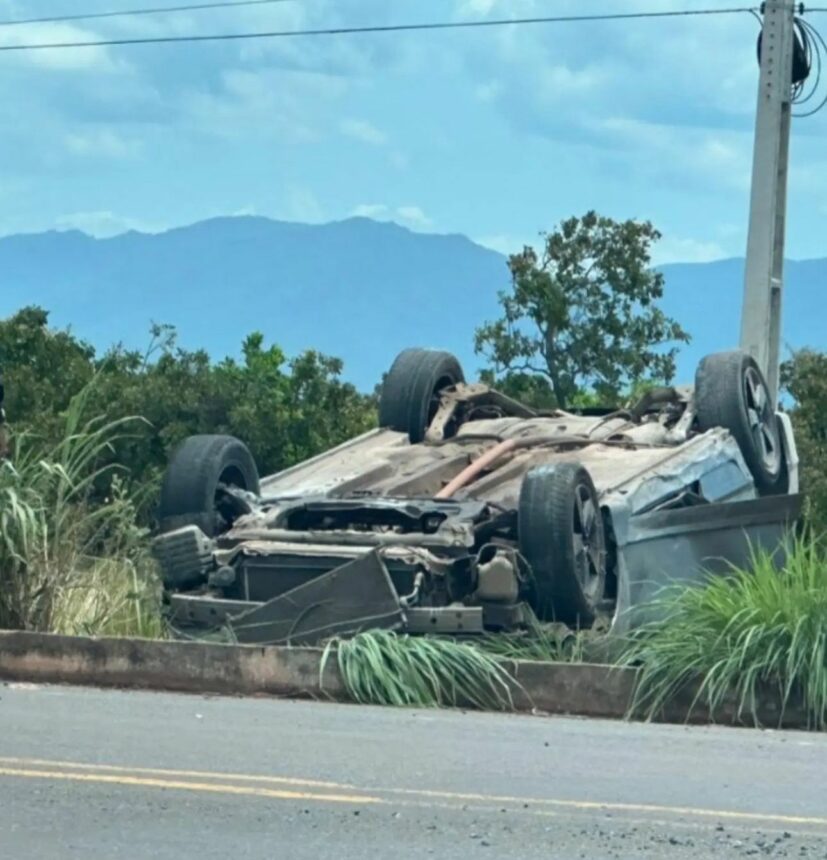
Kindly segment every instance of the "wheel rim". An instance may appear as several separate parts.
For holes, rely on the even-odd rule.
[[[744,394],[750,433],[763,468],[772,476],[779,471],[781,462],[780,441],[777,430],[776,418],[766,385],[757,369],[749,367],[744,374]]]
[[[575,554],[575,570],[578,581],[584,594],[588,599],[593,600],[599,596],[605,561],[603,526],[599,508],[589,486],[585,484],[579,484],[575,491],[575,503],[573,529],[573,539]]]

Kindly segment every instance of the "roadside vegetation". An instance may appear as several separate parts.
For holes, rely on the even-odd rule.
[[[67,411],[73,398],[84,391],[86,415],[105,416],[106,422],[117,422],[134,415],[145,420],[109,441],[107,449],[99,452],[106,463],[119,465],[123,479],[138,500],[141,519],[150,524],[162,473],[171,450],[185,437],[203,432],[236,435],[252,449],[262,475],[280,470],[373,427],[376,419],[375,399],[341,380],[342,362],[311,350],[289,359],[277,346],[265,346],[262,334],[252,333],[241,346],[241,357],[213,360],[206,351],[179,348],[173,328],[154,326],[145,353],[114,347],[101,355],[70,332],[51,329],[47,311],[31,306],[0,322],[0,364],[5,384],[7,417],[15,434],[32,433],[46,444],[57,445],[63,437]]]
[[[490,710],[509,710],[513,708],[512,693],[514,683],[502,660],[469,643],[446,638],[400,635],[393,632],[377,630],[364,632],[348,639],[335,639],[328,643],[322,660],[322,674],[327,661],[335,655],[341,675],[350,696],[355,702],[363,704],[422,707],[473,707]]]
[[[147,551],[146,530],[137,524],[138,499],[128,490],[121,471],[108,461],[115,446],[137,422],[124,419],[109,423],[85,417],[93,388],[87,387],[69,402],[58,439],[46,441],[30,432],[15,435],[10,459],[0,463],[0,628],[75,634],[85,633],[155,637],[162,634],[158,581]]]
[[[291,358],[256,332],[244,340],[238,357],[214,358],[205,351],[180,348],[174,328],[154,325],[145,353],[116,346],[101,355],[71,332],[52,329],[46,310],[30,306],[0,322],[0,365],[6,386],[6,407],[12,431],[10,459],[0,464],[0,628],[79,634],[159,637],[165,635],[160,588],[148,550],[159,483],[169,453],[184,437],[202,432],[236,435],[249,444],[263,474],[284,469],[369,429],[375,424],[376,397],[342,380],[342,361],[311,350]],[[502,316],[475,332],[476,351],[488,362],[483,378],[537,407],[578,407],[619,399],[673,377],[676,349],[689,336],[658,308],[664,281],[650,266],[651,246],[660,236],[649,222],[617,222],[589,213],[558,224],[538,251],[527,249],[508,260],[512,284],[500,296]],[[827,552],[823,538],[792,538],[784,571],[777,573],[766,553],[757,555],[751,568],[662,598],[663,621],[648,625],[630,642],[621,663],[641,667],[634,713],[654,718],[677,691],[699,685],[696,704],[715,713],[734,697],[742,718],[755,719],[758,694],[775,696],[782,706],[803,703],[813,727],[827,728]],[[591,636],[574,636],[563,627],[536,623],[524,632],[459,641],[371,632],[327,646],[326,660],[336,660],[355,701],[430,706],[510,707],[511,685],[506,666],[512,659],[580,661],[593,654]],[[781,370],[786,402],[795,426],[809,535],[827,534],[827,353],[805,350],[794,354]]]
[[[805,537],[790,538],[785,546],[786,560],[779,573],[770,552],[756,552],[749,570],[733,570],[731,577],[712,577],[706,585],[663,596],[659,608],[662,618],[638,630],[622,661],[641,668],[632,713],[654,719],[676,695],[695,689],[693,707],[704,707],[714,716],[734,704],[738,719],[759,722],[759,706],[769,701],[780,705],[782,715],[789,706],[803,707],[811,728],[827,729],[827,550],[823,540]]]

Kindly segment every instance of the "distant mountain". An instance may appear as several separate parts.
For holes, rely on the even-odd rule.
[[[318,226],[274,221],[256,217],[217,218],[154,235],[132,232],[100,241],[75,230],[0,238],[0,317],[30,303],[50,309],[54,325],[66,326],[101,349],[117,341],[131,347],[145,348],[151,321],[175,324],[184,347],[204,347],[215,357],[238,353],[242,337],[256,329],[291,354],[310,347],[345,359],[345,376],[365,389],[372,387],[398,351],[410,345],[440,346],[458,353],[470,376],[481,366],[471,347],[474,328],[497,313],[497,291],[509,286],[505,257],[460,235],[417,234],[397,225],[358,218]],[[663,306],[693,334],[693,344],[682,351],[680,379],[691,381],[698,358],[707,352],[730,347],[737,341],[743,264],[739,259],[705,264],[666,265],[667,293]],[[827,346],[825,330],[827,259],[789,264],[784,332],[789,344]]]

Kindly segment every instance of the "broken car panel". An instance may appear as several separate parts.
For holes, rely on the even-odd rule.
[[[660,589],[676,582],[692,583],[730,563],[743,563],[754,546],[776,547],[785,529],[798,515],[797,457],[789,420],[773,411],[765,382],[754,361],[741,351],[710,356],[701,363],[694,387],[656,389],[631,408],[595,416],[533,410],[484,385],[466,384],[458,360],[445,352],[412,349],[398,356],[383,384],[377,429],[277,474],[260,479],[249,450],[238,440],[223,436],[192,436],[175,451],[164,479],[160,513],[162,533],[153,543],[169,596],[172,624],[186,636],[221,629],[243,643],[308,643],[376,627],[422,632],[469,633],[521,627],[530,615],[584,627],[605,616],[616,631],[638,624]]]

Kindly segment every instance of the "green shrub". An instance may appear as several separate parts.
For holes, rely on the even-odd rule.
[[[490,710],[509,710],[513,708],[512,693],[514,682],[500,661],[473,646],[448,639],[399,635],[393,632],[377,630],[364,632],[350,639],[333,639],[326,647],[322,663],[322,672],[330,656],[335,652],[342,678],[350,696],[356,703],[418,707],[455,707],[468,706]]]
[[[152,564],[147,553],[146,532],[136,525],[136,499],[125,488],[115,467],[99,465],[110,458],[114,444],[122,435],[128,419],[112,423],[84,418],[91,387],[87,386],[72,400],[64,416],[62,438],[56,443],[47,443],[28,433],[13,438],[12,457],[0,465],[0,628],[50,632],[156,636],[161,634],[160,596]]]
[[[652,718],[681,690],[692,684],[700,684],[694,703],[706,705],[713,715],[734,694],[740,719],[748,716],[757,724],[761,696],[775,696],[782,709],[794,702],[803,705],[811,728],[827,729],[827,556],[823,543],[813,539],[790,538],[785,546],[786,560],[779,573],[769,552],[755,551],[750,569],[734,570],[731,576],[710,578],[708,584],[665,596],[660,602],[665,616],[637,631],[622,662],[642,666],[632,711]]]

